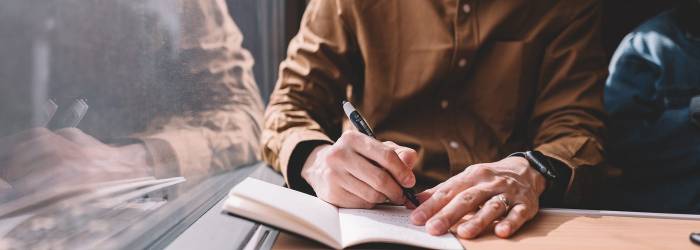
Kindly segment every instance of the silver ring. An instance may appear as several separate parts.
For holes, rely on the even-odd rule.
[[[500,194],[495,197],[504,205],[505,209],[505,213],[508,213],[510,209],[512,204],[511,203],[503,194]]]

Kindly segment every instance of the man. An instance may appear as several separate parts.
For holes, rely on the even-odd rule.
[[[605,106],[610,115],[610,162],[622,170],[622,174],[609,180],[610,187],[601,203],[604,209],[674,213],[700,213],[700,137],[700,47],[700,0],[681,0],[674,9],[665,12],[646,22],[624,38],[610,64],[610,75],[605,86]]]
[[[341,207],[370,207],[387,201],[405,204],[400,187],[437,185],[417,195],[423,203],[412,212],[411,219],[415,225],[426,225],[427,232],[437,235],[446,233],[451,228],[462,238],[475,238],[496,219],[495,234],[507,238],[538,212],[540,196],[556,201],[577,202],[585,190],[583,185],[593,172],[591,167],[601,162],[602,104],[602,82],[605,76],[605,58],[599,39],[600,1],[336,1],[310,1],[297,36],[290,43],[287,59],[281,64],[279,79],[266,112],[263,136],[263,158],[284,174],[291,188],[315,194],[323,200]],[[342,128],[343,116],[340,102],[348,97],[366,117],[379,140]],[[460,220],[471,212],[475,215],[464,221]],[[522,152],[513,157],[506,157],[515,152]]]
[[[78,1],[65,0],[52,4],[17,1],[4,2],[0,11],[0,38],[2,42],[0,68],[1,107],[0,144],[0,178],[4,184],[0,184],[0,197],[20,197],[31,192],[60,187],[146,176],[161,178],[184,176],[192,184],[208,176],[258,160],[263,105],[252,72],[253,60],[247,50],[241,47],[243,36],[229,16],[224,0],[172,1]],[[70,107],[75,98],[85,98],[89,107],[85,116],[75,128],[56,127],[51,130],[42,127],[31,118],[42,113],[49,97],[60,107],[53,120],[60,120],[60,110]]]

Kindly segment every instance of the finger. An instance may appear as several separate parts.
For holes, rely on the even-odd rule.
[[[462,238],[466,238],[468,239],[473,238],[477,236],[487,228],[492,225],[494,221],[502,216],[506,213],[506,206],[498,199],[494,196],[486,202],[478,212],[473,216],[468,219],[457,228],[457,235]]]
[[[53,132],[61,136],[70,141],[80,145],[104,145],[103,143],[93,137],[86,134],[79,129],[75,128],[65,128],[57,130]]]
[[[370,203],[376,204],[386,202],[387,196],[377,191],[373,188],[364,182],[360,180],[348,173],[343,179],[343,183],[342,185],[344,189],[349,191],[356,196]]]
[[[531,219],[535,216],[537,212],[537,208],[528,206],[524,204],[517,204],[511,209],[505,219],[498,223],[495,228],[495,233],[498,237],[505,238],[509,237],[515,232],[527,221]]]
[[[351,175],[370,186],[375,190],[383,194],[393,202],[399,204],[404,200],[402,189],[391,176],[389,173],[371,163],[363,157],[357,156],[352,159],[358,159],[353,162],[354,167],[347,168],[347,170]]]
[[[10,150],[11,152],[11,157],[4,161],[6,165],[5,164],[2,174],[8,180],[16,180],[32,172],[36,166],[35,162],[42,160],[48,156],[55,155],[57,150],[67,150],[71,146],[64,143],[65,139],[52,133],[49,133],[20,144]],[[61,145],[64,147],[58,147],[55,145]],[[58,160],[54,158],[50,158],[53,160]]]
[[[412,169],[414,166],[418,158],[417,152],[414,149],[406,147],[400,146],[397,144],[391,141],[386,141],[382,143],[392,148],[397,154],[404,164],[408,167]]]
[[[431,189],[425,191],[417,195],[417,197],[421,203],[419,207],[415,209],[411,215],[411,221],[416,225],[424,225],[427,221],[430,218],[449,202],[456,195],[462,191],[475,184],[475,180],[469,176],[465,176],[461,175],[455,176]]]
[[[337,193],[332,196],[327,201],[333,204],[338,207],[347,208],[362,208],[366,209],[373,208],[374,204],[366,201],[343,188],[341,188]]]
[[[426,190],[420,193],[416,194],[415,193],[415,197],[418,201],[418,203],[419,205],[423,203],[430,198],[433,193],[433,191]],[[411,202],[407,202],[404,204],[407,208],[412,209],[418,208]]]
[[[48,129],[44,128],[33,128],[18,133],[6,136],[0,139],[0,156],[8,154],[12,154],[11,149],[23,144],[29,143],[48,135],[53,134]]]
[[[451,225],[455,224],[468,213],[471,212],[476,211],[480,205],[487,201],[492,195],[479,188],[470,188],[458,194],[426,223],[426,228],[429,233],[435,235],[441,235],[447,232]]]
[[[437,190],[426,200],[423,201],[421,205],[414,210],[411,214],[410,218],[413,224],[418,225],[424,225],[427,221],[430,218],[447,204],[455,195],[459,192],[449,187],[445,187]]]
[[[416,194],[416,197],[421,203],[429,199],[435,191],[441,188],[449,183],[449,179],[448,181],[443,182],[429,189],[423,191],[423,192]]]
[[[353,150],[359,154],[375,162],[380,166],[385,169],[404,187],[411,187],[415,185],[415,177],[412,172],[401,160],[393,149],[372,138],[358,132],[352,131],[347,133],[343,136],[348,142]]]

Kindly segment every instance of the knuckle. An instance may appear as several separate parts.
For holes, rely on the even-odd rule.
[[[516,221],[521,221],[525,219],[525,217],[522,213],[514,212],[516,211],[511,211],[512,217],[513,220]]]
[[[442,189],[438,189],[435,193],[432,194],[431,198],[434,200],[439,200],[437,201],[443,200],[447,198],[448,198],[449,190],[444,188],[440,188]]]
[[[391,177],[387,174],[386,173],[382,173],[378,175],[375,175],[376,179],[375,180],[377,186],[381,188],[385,188],[388,187],[390,182],[393,181]]]
[[[518,183],[517,182],[514,178],[510,177],[506,177],[504,178],[505,184],[509,187],[514,187],[514,188],[516,187]]]
[[[515,212],[517,214],[524,214],[526,213],[528,209],[527,206],[523,205],[519,206],[513,208],[513,212]]]
[[[464,205],[473,203],[475,201],[475,197],[473,194],[464,192],[460,194],[458,199],[460,203]]]
[[[381,158],[380,160],[384,163],[390,163],[395,155],[395,151],[394,151],[390,149],[384,148],[385,149],[381,149]]]
[[[490,194],[491,196],[491,191],[490,187],[487,186],[489,185],[479,185],[469,191],[473,193],[471,194],[475,196],[475,198],[482,197],[488,197]]]
[[[477,164],[472,166],[473,170],[472,169],[473,174],[477,175],[478,176],[486,176],[492,173],[492,171],[484,164]]]
[[[513,218],[517,220],[524,220],[528,218],[526,208],[522,207],[518,207],[514,208],[511,212],[513,213]]]
[[[370,194],[370,199],[376,203],[380,203],[384,201],[385,200],[384,195],[380,194],[379,192],[373,191]]]
[[[488,206],[492,209],[495,210],[500,210],[502,206],[501,202],[499,202],[493,201],[495,202],[490,202]]]
[[[495,177],[495,178],[492,185],[495,186],[500,187],[504,187],[508,186],[508,181],[503,177]]]

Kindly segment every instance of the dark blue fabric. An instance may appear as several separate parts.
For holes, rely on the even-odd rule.
[[[606,200],[606,208],[641,211],[700,213],[700,128],[691,123],[688,105],[692,97],[700,94],[700,39],[694,37],[680,27],[674,11],[668,11],[648,21],[624,38],[612,59],[604,96],[606,109],[610,114],[608,156],[612,164],[623,169],[623,176],[612,181],[605,193],[609,196]]]

